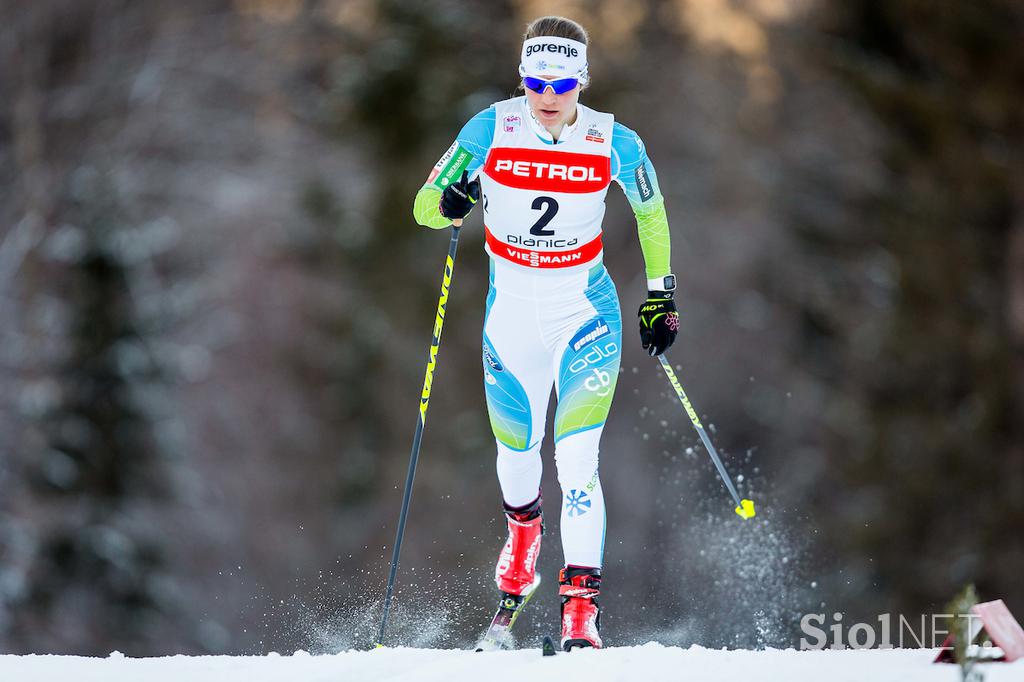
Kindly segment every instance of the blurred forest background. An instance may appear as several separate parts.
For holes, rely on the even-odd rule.
[[[368,644],[377,623],[448,236],[418,228],[410,218],[413,195],[463,123],[477,111],[514,93],[521,30],[536,15],[564,13],[590,30],[592,86],[581,100],[639,131],[658,170],[670,217],[683,326],[671,356],[742,490],[760,505],[757,521],[741,523],[659,369],[628,333],[618,396],[602,443],[602,470],[609,510],[603,624],[607,642],[795,647],[800,613],[844,611],[847,625],[882,613],[931,614],[968,580],[1024,615],[1024,6],[1016,0],[593,0],[428,0],[8,0],[0,3],[0,652],[153,654],[319,650]],[[493,563],[504,536],[481,380],[480,333],[487,280],[479,217],[463,233],[401,568],[393,643],[466,646],[491,614]],[[623,196],[613,187],[605,225],[606,261],[618,284],[627,321],[646,292],[634,221]],[[556,628],[557,488],[548,458],[545,483],[549,530],[541,562],[548,583],[522,624],[527,635]]]

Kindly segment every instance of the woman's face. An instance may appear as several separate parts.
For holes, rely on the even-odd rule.
[[[552,88],[545,88],[544,93],[540,94],[524,86],[525,93],[531,110],[538,121],[546,128],[558,127],[572,122],[576,113],[576,107],[581,89],[578,84],[573,90],[556,96]],[[547,80],[553,80],[553,76]]]

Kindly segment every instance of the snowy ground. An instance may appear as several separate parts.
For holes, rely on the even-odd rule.
[[[0,656],[0,680],[15,682],[137,682],[230,682],[366,682],[408,680],[446,682],[485,680],[527,680],[531,682],[577,680],[595,681],[688,680],[707,682],[826,680],[830,682],[954,682],[960,679],[958,666],[931,663],[937,653],[932,650],[765,651],[711,650],[696,646],[685,649],[650,643],[636,647],[614,647],[599,651],[579,651],[543,659],[538,649],[480,654],[467,651],[402,648],[345,652],[334,655],[314,656],[299,652],[292,656],[240,657],[216,656],[133,659],[114,654],[105,659],[58,656]],[[1024,660],[1012,664],[992,663],[982,666],[987,682],[1000,682],[1024,679]]]

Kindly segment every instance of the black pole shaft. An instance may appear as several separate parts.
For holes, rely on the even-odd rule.
[[[377,642],[377,646],[382,646],[390,608],[398,565],[400,551],[403,540],[407,516],[411,498],[411,494],[421,442],[424,424],[421,418],[417,416],[417,423],[412,448],[401,509],[390,568],[388,582],[386,590],[383,615]]]
[[[376,645],[382,647],[386,629],[408,513],[424,427],[434,370],[439,347],[458,243],[460,226],[453,226],[449,249],[444,271],[431,345],[428,354],[428,358],[416,427],[411,450],[409,464],[394,546],[386,592],[382,619]]]

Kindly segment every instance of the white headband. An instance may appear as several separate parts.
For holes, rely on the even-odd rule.
[[[578,77],[584,84],[588,81],[586,45],[578,41],[559,37],[543,36],[529,39],[523,42],[519,72],[521,76],[554,76],[559,78]]]

